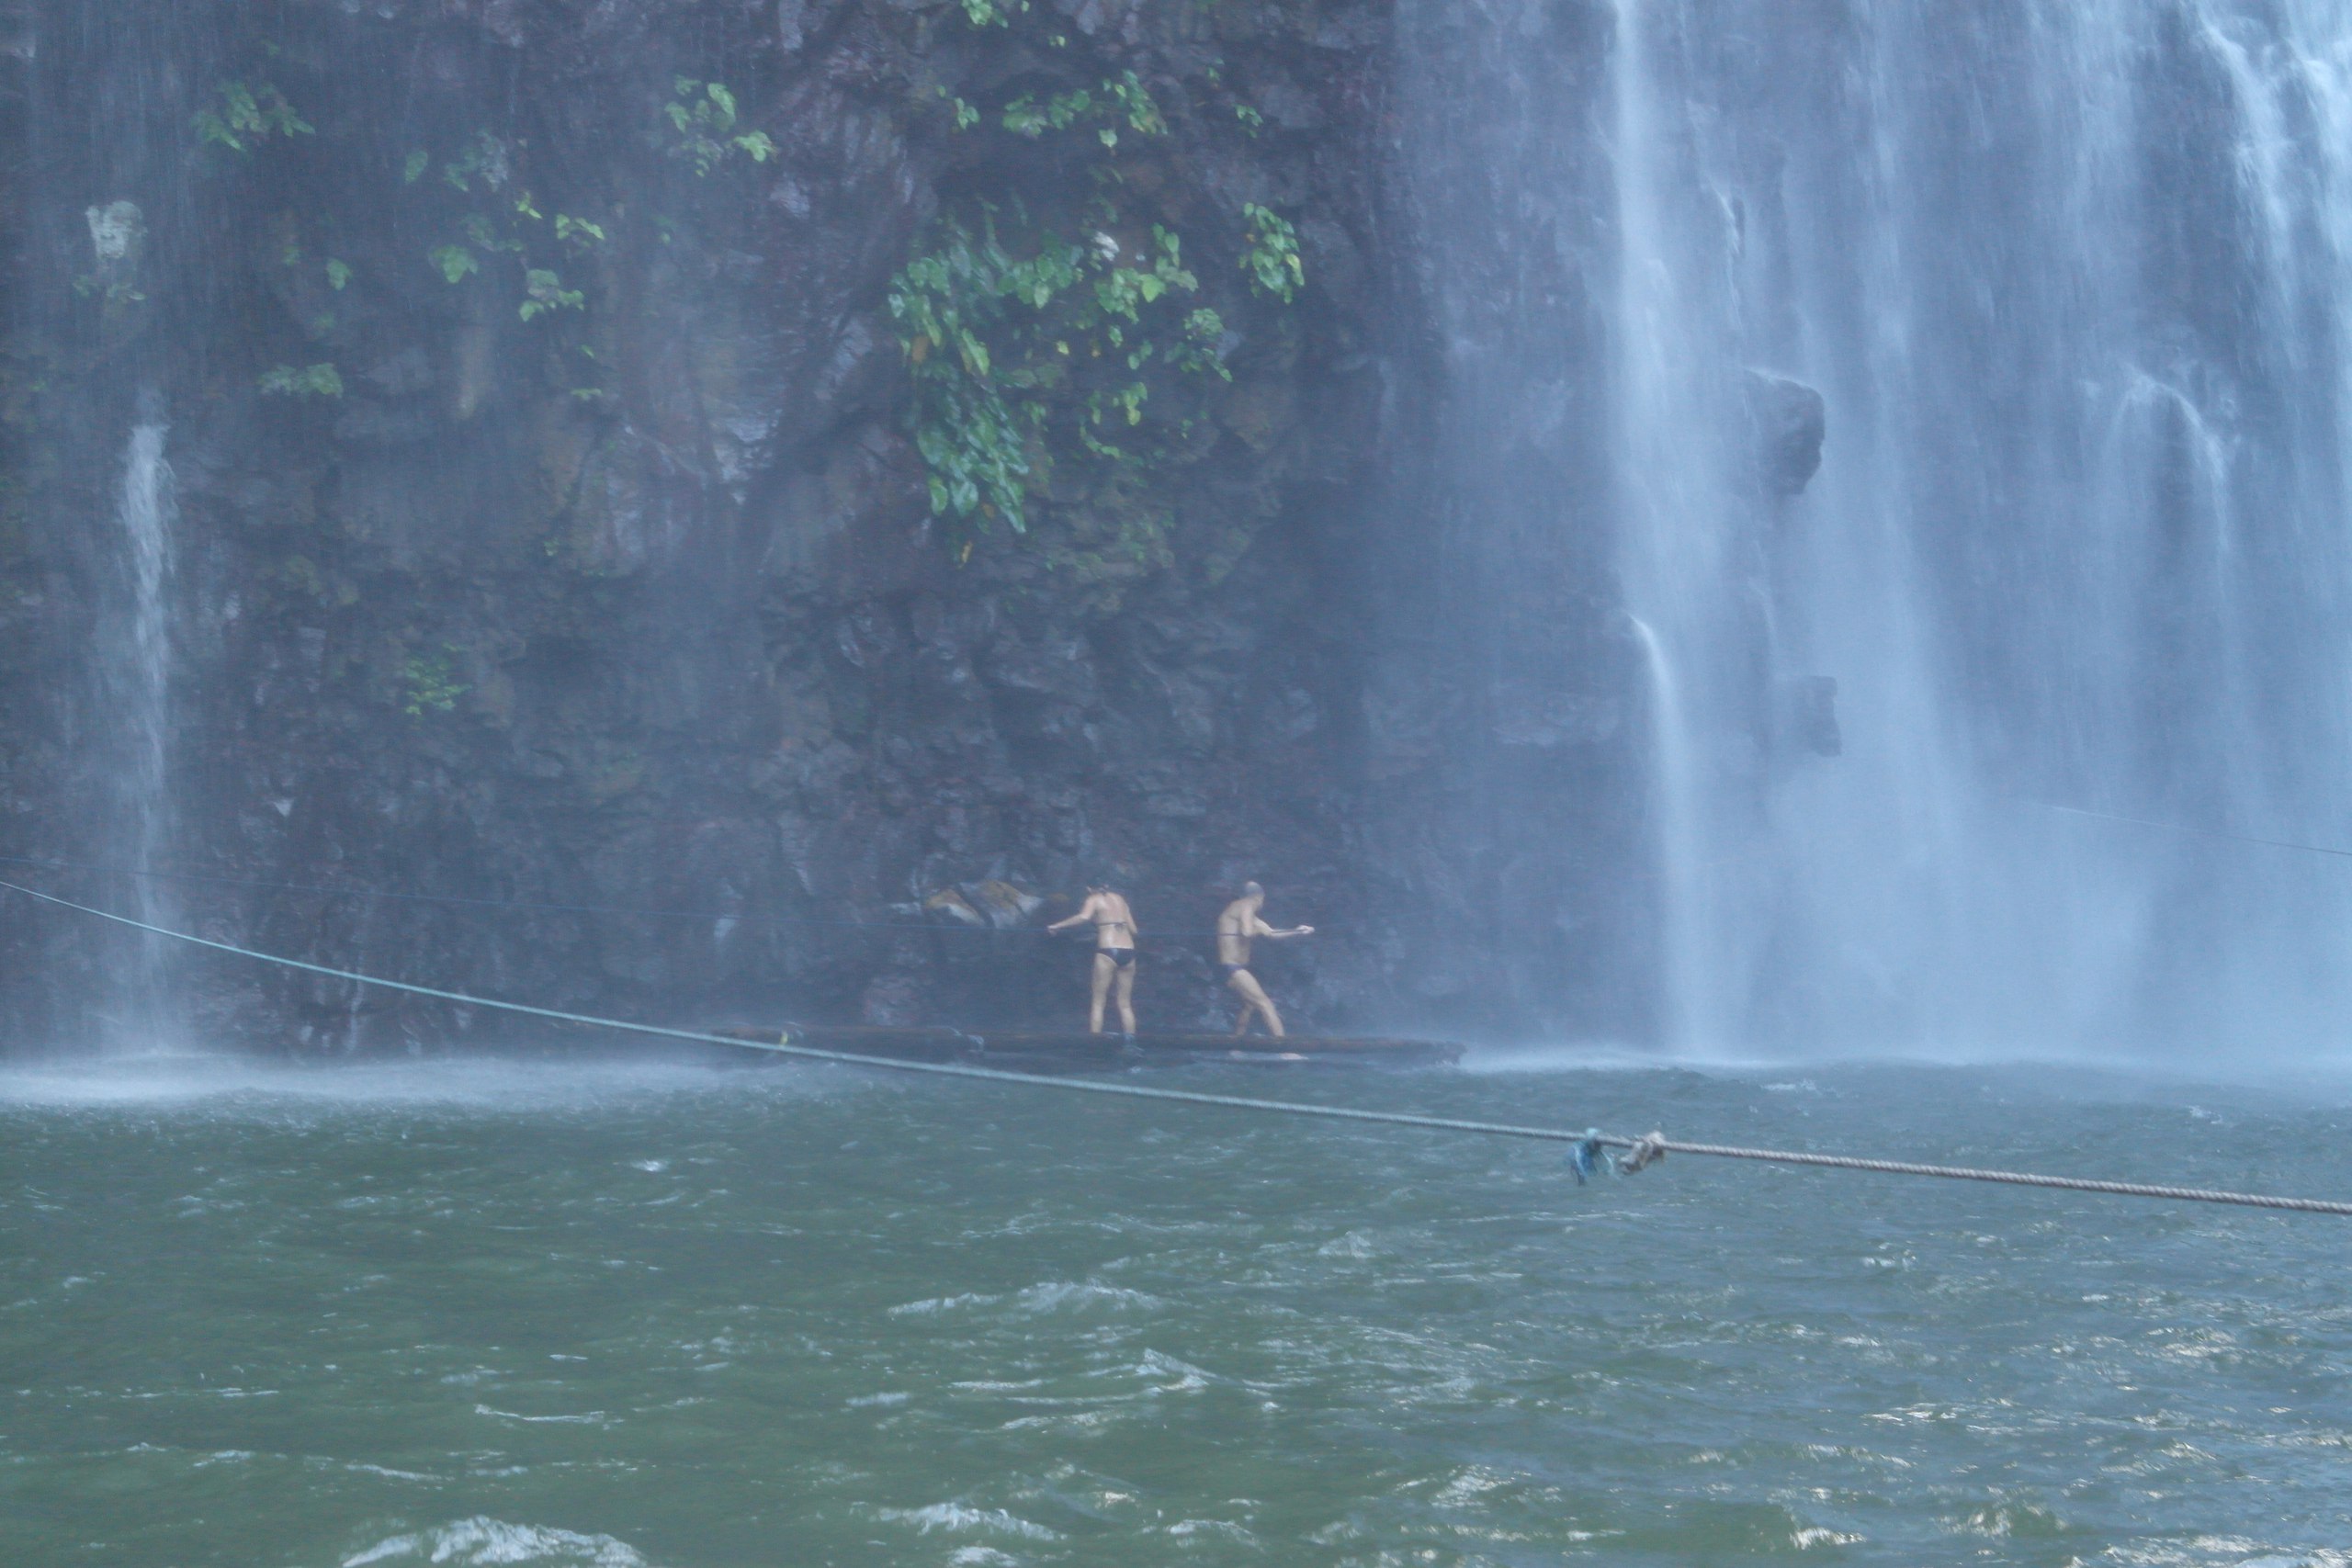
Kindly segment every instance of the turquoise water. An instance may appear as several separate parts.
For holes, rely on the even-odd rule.
[[[308,1071],[186,1060],[0,1071],[0,1519],[13,1568],[66,1565],[779,1564],[1743,1562],[2352,1563],[2352,1222],[1682,1159],[1579,1190],[1545,1147],[816,1069],[514,1060]],[[1389,1077],[1204,1070],[1151,1080],[1669,1134],[2345,1196],[2352,1090],[2162,1084],[2021,1069],[1814,1067],[1773,1072],[1535,1069]]]

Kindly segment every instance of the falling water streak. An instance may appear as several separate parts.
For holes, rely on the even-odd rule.
[[[2345,533],[2352,401],[2352,9],[2334,1],[2030,4],[1959,36],[1904,4],[1863,4],[1803,44],[1852,51],[1837,69],[1772,52],[1772,5],[1620,0],[1609,78],[1618,237],[1611,383],[1623,589],[1650,666],[1652,804],[1663,890],[1661,984],[1671,1041],[2124,1042],[2238,1032],[2305,1039],[2342,1010],[2342,966],[2326,959],[2352,893],[2293,874],[2251,874],[2199,847],[2143,845],[2113,853],[2021,824],[2004,802],[2026,787],[2312,836],[2342,821],[2352,606]],[[1741,494],[1742,411],[1727,382],[1747,364],[1818,386],[1828,406],[1827,463],[1800,501],[1751,507]],[[1755,703],[1766,682],[1821,673],[1838,680],[1844,752],[1825,762],[1791,752]],[[2213,133],[2176,135],[2184,114]]]
[[[130,438],[117,513],[130,566],[130,612],[117,661],[118,716],[124,740],[126,772],[119,784],[132,864],[153,865],[164,859],[173,827],[170,787],[172,650],[170,625],[176,514],[174,476],[166,457],[167,423],[159,418],[142,418]],[[154,938],[142,938],[138,966],[127,979],[121,1031],[137,1044],[153,1044],[164,1032],[167,1004],[164,974],[168,960]],[[135,879],[133,897],[141,919],[160,925],[175,914],[166,885],[157,878]]]
[[[1679,18],[1672,6],[1649,0],[1622,0],[1612,68],[1614,160],[1621,241],[1615,338],[1617,468],[1624,503],[1621,539],[1628,607],[1648,663],[1659,865],[1664,890],[1661,1011],[1666,1042],[1677,1049],[1724,1043],[1736,1025],[1726,1004],[1743,985],[1734,913],[1726,903],[1736,886],[1709,782],[1719,770],[1713,755],[1714,639],[1724,627],[1720,421],[1712,355],[1690,333],[1711,314],[1707,282],[1678,266],[1696,246],[1681,243],[1668,205],[1688,128],[1668,118],[1657,90],[1663,31]]]
[[[1649,694],[1663,904],[1664,989],[1662,1021],[1667,1041],[1684,1045],[1699,1038],[1691,1001],[1702,994],[1704,976],[1699,972],[1703,939],[1695,919],[1702,896],[1697,882],[1705,872],[1698,850],[1696,780],[1690,757],[1681,696],[1669,657],[1652,626],[1635,615],[1630,622],[1644,653]]]
[[[1657,579],[1673,569],[1657,558],[1660,529],[1670,525],[1671,502],[1649,487],[1668,482],[1676,470],[1653,468],[1657,405],[1666,397],[1658,339],[1669,304],[1651,161],[1656,133],[1645,68],[1644,10],[1640,0],[1621,3],[1613,82],[1615,160],[1620,234],[1615,370],[1620,414],[1618,463],[1627,491],[1628,605],[1647,667],[1660,880],[1663,895],[1661,1023],[1669,1043],[1689,1043],[1696,1019],[1698,939],[1692,916],[1699,858],[1688,712],[1666,648],[1652,620],[1643,616],[1668,590]]]

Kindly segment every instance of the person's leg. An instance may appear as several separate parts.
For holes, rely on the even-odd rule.
[[[1106,997],[1116,971],[1114,962],[1108,955],[1098,951],[1093,960],[1091,977],[1090,1020],[1090,1032],[1099,1034],[1102,1032]]]
[[[1136,1019],[1132,1001],[1132,997],[1136,970],[1136,962],[1132,960],[1118,968],[1115,982],[1115,998],[1125,1033],[1131,1036],[1136,1032]]]
[[[1284,1036],[1284,1030],[1281,1018],[1271,1000],[1252,974],[1244,969],[1234,976],[1235,988],[1244,998],[1250,1008],[1255,1010],[1265,1021],[1270,1034],[1277,1039]]]
[[[1254,1012],[1254,1006],[1248,998],[1242,984],[1246,971],[1229,971],[1227,977],[1227,987],[1240,999],[1233,1032],[1234,1038],[1242,1038],[1247,1032],[1249,1021]]]

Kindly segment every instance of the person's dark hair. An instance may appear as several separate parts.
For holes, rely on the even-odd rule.
[[[1246,897],[1264,897],[1265,891],[1261,885],[1253,880],[1244,883],[1241,895]]]

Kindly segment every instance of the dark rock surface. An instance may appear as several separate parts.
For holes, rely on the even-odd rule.
[[[1482,1000],[1492,944],[1428,945],[1416,932],[1478,904],[1481,871],[1407,863],[1444,850],[1393,825],[1446,791],[1462,687],[1399,667],[1395,620],[1417,601],[1367,587],[1374,573],[1419,579],[1443,546],[1398,478],[1432,447],[1431,399],[1397,390],[1429,368],[1426,293],[1399,255],[1386,175],[1393,21],[1382,0],[1036,1],[1048,30],[974,26],[960,0],[381,0],[367,6],[130,4],[103,29],[72,0],[40,0],[5,70],[12,307],[1,367],[0,852],[110,865],[122,858],[101,780],[119,747],[85,670],[121,595],[110,505],[141,388],[167,409],[180,511],[172,754],[177,873],[175,908],[197,930],[280,953],[500,996],[669,1020],[787,1014],[887,1023],[1058,1016],[1078,1004],[1080,952],[921,908],[937,890],[994,878],[1059,902],[1097,878],[1129,888],[1155,946],[1140,997],[1161,1025],[1189,1029],[1221,1016],[1204,933],[1226,887],[1254,875],[1275,891],[1275,916],[1324,928],[1269,965],[1287,1007],[1317,1026],[1577,1023],[1600,980]],[[887,286],[981,149],[946,106],[1065,90],[1127,70],[1168,111],[1170,136],[1120,152],[1116,177],[1186,220],[1186,259],[1226,322],[1230,369],[1182,455],[1142,487],[1056,481],[1027,536],[987,532],[964,559],[930,515]],[[1543,618],[1584,676],[1482,709],[1532,797],[1618,765],[1640,739],[1595,536],[1507,612]],[[505,1025],[199,957],[176,971],[192,1025],[289,1049],[386,1048]],[[565,270],[584,304],[529,321],[478,276],[452,286],[428,258],[469,217],[517,204],[600,217],[613,237]],[[130,950],[107,935],[10,908],[0,942],[18,1033],[73,1037]],[[723,80],[777,154],[695,175],[661,140],[677,79]],[[227,153],[188,131],[225,83],[267,78],[313,129]],[[1244,288],[1234,215],[1248,202],[1292,216],[1309,285],[1287,309]],[[1570,803],[1559,850],[1492,875],[1617,876],[1624,855],[1581,852],[1576,814],[1626,817],[1621,786]],[[144,255],[94,265],[85,209],[126,199],[143,211]],[[333,364],[340,395],[269,395],[270,370]],[[510,908],[291,892],[254,883],[398,889]],[[121,908],[131,885],[94,871],[48,884]],[[1023,177],[1046,202],[1068,173],[1043,161]],[[434,183],[476,147],[469,189]]]
[[[1819,390],[1793,379],[1750,370],[1743,374],[1743,388],[1755,443],[1755,464],[1759,485],[1770,496],[1790,497],[1802,494],[1820,467],[1826,427],[1826,402]]]

